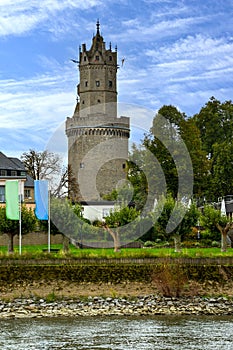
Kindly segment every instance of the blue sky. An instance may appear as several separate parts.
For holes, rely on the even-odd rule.
[[[213,0],[182,0],[178,1],[166,0],[55,0],[0,0],[0,118],[1,122],[0,137],[0,150],[9,155],[19,155],[31,148],[38,150],[44,150],[52,138],[67,117],[72,116],[75,106],[78,71],[76,65],[70,61],[71,58],[78,59],[78,47],[83,43],[90,47],[93,34],[96,30],[96,20],[100,20],[100,29],[107,46],[111,40],[113,48],[117,44],[119,65],[123,56],[126,62],[118,71],[118,101],[132,118],[132,124],[144,130],[148,129],[157,110],[165,104],[172,104],[190,116],[198,112],[212,95],[222,101],[233,99],[233,4],[232,0],[219,1]]]

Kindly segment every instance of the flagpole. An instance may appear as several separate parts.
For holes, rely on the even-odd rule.
[[[51,240],[50,233],[51,229],[50,220],[50,185],[49,183],[48,194],[48,252],[50,252],[51,248]]]
[[[19,179],[19,190],[20,188],[19,193],[19,252],[20,256],[22,252],[22,225],[21,210],[21,205],[22,207],[21,202],[21,182]]]

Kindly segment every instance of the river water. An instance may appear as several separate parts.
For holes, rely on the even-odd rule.
[[[19,350],[56,350],[60,349],[73,350],[77,349],[88,350],[102,349],[103,350],[152,350],[156,349],[177,350],[188,350],[192,349],[199,350],[233,350],[233,316],[219,317],[207,317],[191,316],[185,317],[169,316],[157,316],[155,317],[87,317],[65,318],[55,318],[0,320],[0,349]]]

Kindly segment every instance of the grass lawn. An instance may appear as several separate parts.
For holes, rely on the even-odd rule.
[[[51,245],[51,249],[61,249],[57,254],[52,252],[49,254],[45,252],[47,249],[47,245],[32,245],[30,246],[22,246],[22,253],[21,258],[46,258],[50,256],[54,258],[63,258],[67,257],[72,258],[142,258],[165,257],[177,257],[196,258],[233,257],[233,248],[228,248],[227,252],[223,253],[221,252],[220,248],[183,248],[181,253],[175,253],[173,248],[123,248],[120,252],[114,253],[113,249],[79,249],[71,245],[70,246],[70,250],[68,254],[64,254],[62,250],[62,245]],[[19,252],[18,246],[14,246],[14,254],[7,254],[7,247],[1,246],[0,249],[0,258],[12,257],[11,258],[19,257]]]

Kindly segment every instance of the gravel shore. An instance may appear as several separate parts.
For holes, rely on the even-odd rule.
[[[212,298],[197,297],[189,298],[168,298],[151,295],[139,297],[133,299],[117,298],[89,297],[85,300],[77,299],[73,299],[49,302],[44,299],[31,298],[23,299],[16,299],[10,302],[4,301],[0,301],[0,319],[19,318],[61,317],[90,316],[136,316],[159,315],[233,315],[233,298],[229,299],[224,297]]]

